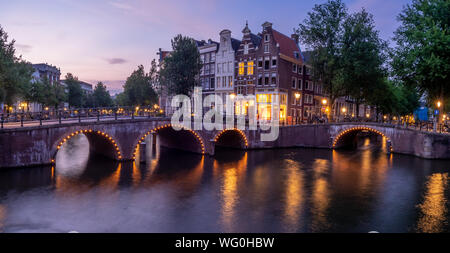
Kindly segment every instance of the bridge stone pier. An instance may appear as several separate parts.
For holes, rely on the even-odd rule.
[[[352,144],[359,132],[373,133],[386,139],[387,151],[397,153],[407,154],[430,159],[450,159],[450,135],[427,132],[374,123],[346,123],[279,126],[279,136],[276,140],[268,142],[261,141],[261,134],[268,131],[230,129],[209,131],[205,130],[191,130],[183,129],[179,131],[174,130],[168,118],[150,118],[148,119],[134,119],[60,124],[9,129],[0,129],[0,168],[11,167],[19,167],[49,164],[54,163],[58,151],[66,141],[78,134],[84,134],[88,140],[91,153],[97,153],[115,160],[124,161],[134,160],[138,151],[140,144],[145,141],[147,136],[158,136],[161,145],[171,148],[175,148],[203,155],[214,155],[216,146],[244,149],[284,148],[291,147],[329,148],[340,148]]]

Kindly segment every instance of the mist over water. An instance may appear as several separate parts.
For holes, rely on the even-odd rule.
[[[375,230],[382,232],[449,232],[449,162],[428,160],[395,154],[390,156],[383,151],[384,143],[370,138],[360,138],[357,149],[341,150],[307,149],[303,148],[243,151],[237,150],[217,150],[214,157],[204,156],[156,147],[147,146],[147,164],[119,163],[101,157],[89,156],[89,146],[86,136],[80,135],[66,142],[57,154],[55,167],[28,168],[0,171],[0,232],[67,232],[75,230],[81,232],[364,232]]]

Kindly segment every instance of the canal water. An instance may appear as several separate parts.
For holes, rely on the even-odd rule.
[[[87,139],[80,135],[64,145],[58,154],[55,167],[37,167],[0,171],[0,232],[257,232],[359,232],[366,233],[370,231],[389,232],[450,232],[449,219],[449,182],[450,162],[426,160],[397,154],[389,155],[368,138],[363,139],[357,150],[345,150],[307,149],[302,148],[242,151],[236,150],[218,150],[215,157],[202,156],[161,148],[147,149],[147,164],[118,163],[99,157],[89,157]]]

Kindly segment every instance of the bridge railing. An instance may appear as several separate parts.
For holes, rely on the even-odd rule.
[[[157,107],[144,106],[146,107],[111,107],[89,108],[83,108],[71,109],[67,108],[61,109],[45,110],[37,112],[26,112],[26,111],[10,113],[0,113],[0,128],[13,128],[29,126],[56,124],[92,121],[111,120],[115,120],[158,117],[164,116],[164,112]]]
[[[430,121],[418,121],[411,123],[406,121],[396,120],[397,121],[391,120],[377,120],[379,121],[369,119],[365,119],[361,118],[359,119],[353,118],[355,119],[346,119],[338,121],[330,122],[324,119],[308,120],[309,121],[295,122],[295,121],[289,124],[288,122],[281,122],[282,125],[294,125],[317,124],[326,124],[333,123],[339,124],[352,123],[358,123],[362,124],[369,123],[374,123],[382,125],[388,127],[392,127],[408,129],[427,132],[434,132],[450,134],[450,121],[446,121],[436,124],[436,129],[434,122]]]

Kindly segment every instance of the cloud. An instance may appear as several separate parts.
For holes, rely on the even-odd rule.
[[[109,4],[116,8],[124,10],[133,10],[134,8],[132,6],[125,3],[115,2],[109,2]]]
[[[15,46],[17,48],[21,51],[26,53],[31,51],[32,47],[31,45],[23,44],[16,43]]]
[[[122,58],[110,58],[108,59],[104,59],[110,64],[123,64],[127,62],[128,61]]]

